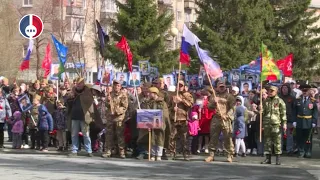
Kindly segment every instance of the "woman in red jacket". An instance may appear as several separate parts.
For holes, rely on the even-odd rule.
[[[203,143],[203,138],[204,140],[204,144],[203,148],[205,153],[209,153],[208,148],[209,141],[210,129],[211,120],[214,114],[215,114],[215,110],[209,110],[208,107],[209,100],[212,92],[211,89],[207,88],[202,91],[202,96],[203,102],[201,108],[200,106],[201,117],[200,115],[199,127],[200,125],[199,134],[199,141],[197,153],[200,153]]]

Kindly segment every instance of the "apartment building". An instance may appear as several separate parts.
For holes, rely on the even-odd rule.
[[[45,29],[40,38],[42,42],[37,44],[37,48],[34,48],[31,58],[31,70],[19,73],[20,77],[26,77],[26,73],[30,79],[36,78],[36,69],[41,67],[41,62],[44,56],[47,42],[51,40],[50,34],[52,33],[61,41],[69,47],[69,55],[67,63],[70,78],[76,77],[76,67],[72,64],[76,63],[79,67],[85,63],[85,76],[88,83],[92,83],[96,78],[101,59],[98,52],[95,50],[96,32],[95,19],[100,20],[107,31],[110,31],[110,25],[111,19],[115,19],[118,12],[115,0],[13,0],[14,7],[21,16],[28,14],[36,14],[43,20]],[[168,49],[176,49],[180,47],[181,37],[184,23],[189,26],[191,22],[194,22],[196,18],[195,11],[195,0],[157,0],[159,11],[164,10],[170,10],[174,15],[174,20],[172,24],[172,28],[177,28],[179,33],[176,37],[167,38],[168,44]],[[27,40],[21,37],[21,48],[23,51],[21,59],[23,58],[26,52],[28,44]],[[52,47],[53,62],[59,62],[55,56],[55,49]],[[124,4],[126,0],[121,0]],[[17,34],[19,34],[17,29]]]

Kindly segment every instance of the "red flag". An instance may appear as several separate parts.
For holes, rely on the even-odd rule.
[[[293,54],[291,53],[283,59],[277,61],[277,63],[276,63],[279,69],[282,70],[282,71],[285,77],[286,76],[292,76],[292,72],[293,58]]]
[[[45,78],[47,78],[48,74],[49,75],[51,67],[52,61],[51,56],[51,52],[50,43],[48,43],[46,49],[46,53],[44,58],[42,62],[42,67],[45,72],[44,77]]]
[[[128,63],[128,68],[131,73],[132,71],[132,62],[133,56],[131,50],[130,52],[130,48],[126,39],[123,35],[121,39],[116,45],[117,47],[126,54],[127,59]]]

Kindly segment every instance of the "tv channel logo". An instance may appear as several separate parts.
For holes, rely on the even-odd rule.
[[[20,20],[19,24],[19,28],[20,34],[24,37],[28,39],[34,39],[40,36],[43,31],[44,27],[43,25],[43,21],[36,15],[32,14],[27,14],[29,15],[26,15]]]

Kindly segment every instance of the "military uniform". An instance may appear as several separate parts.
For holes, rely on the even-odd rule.
[[[263,118],[264,140],[265,140],[264,147],[264,153],[267,157],[265,161],[262,163],[267,164],[271,164],[272,145],[274,145],[274,151],[277,158],[277,165],[280,165],[280,155],[282,154],[281,139],[282,132],[281,130],[281,126],[287,124],[286,107],[286,106],[285,102],[277,95],[273,97],[268,97],[263,103]],[[275,91],[279,90],[278,89],[278,88],[274,86],[270,86],[270,90]]]
[[[170,150],[173,157],[173,159],[175,159],[176,153],[176,142],[178,138],[179,137],[180,137],[180,141],[182,145],[183,151],[183,155],[185,160],[188,160],[188,155],[190,154],[189,150],[188,129],[188,124],[187,120],[188,116],[188,112],[192,106],[194,102],[193,95],[188,92],[186,92],[182,91],[184,92],[179,92],[178,96],[183,100],[177,104],[176,122],[171,122],[172,126],[170,142]],[[171,106],[172,114],[175,114],[174,109],[176,105],[174,102]],[[180,84],[184,85],[184,83],[180,81]]]
[[[107,117],[109,117],[107,120],[106,125],[105,142],[106,152],[105,157],[110,157],[112,148],[114,148],[116,144],[118,149],[121,157],[125,159],[125,154],[124,149],[125,151],[124,129],[125,128],[124,123],[126,115],[126,112],[128,108],[128,98],[126,94],[120,91],[121,92],[116,92],[112,91],[110,95],[111,97],[111,101],[108,101],[107,108]],[[114,83],[120,84],[116,80]],[[116,138],[116,142],[114,141]]]
[[[318,116],[318,111],[317,107],[316,100],[307,96],[302,95],[295,101],[293,111],[293,119],[294,123],[293,123],[296,128],[296,131],[297,143],[299,151],[299,155],[300,157],[304,157],[311,158],[312,144],[312,137],[313,129],[316,125]],[[309,86],[301,85],[303,89],[304,87],[309,88]]]
[[[217,109],[217,106],[219,106],[219,111],[213,116],[210,127],[210,140],[209,145],[208,147],[210,151],[210,156],[204,160],[207,162],[209,162],[214,160],[214,152],[219,142],[219,137],[221,132],[223,133],[224,141],[224,145],[228,154],[228,161],[232,163],[232,156],[234,152],[234,146],[232,140],[232,127],[231,123],[233,119],[233,109],[235,101],[235,98],[230,94],[225,91],[226,92],[217,92],[215,96],[219,98],[219,101],[217,103],[212,101],[212,98],[209,102],[208,108],[211,109]],[[219,83],[218,86],[225,86],[224,83]],[[227,117],[226,118],[225,120],[220,119],[223,117]]]

